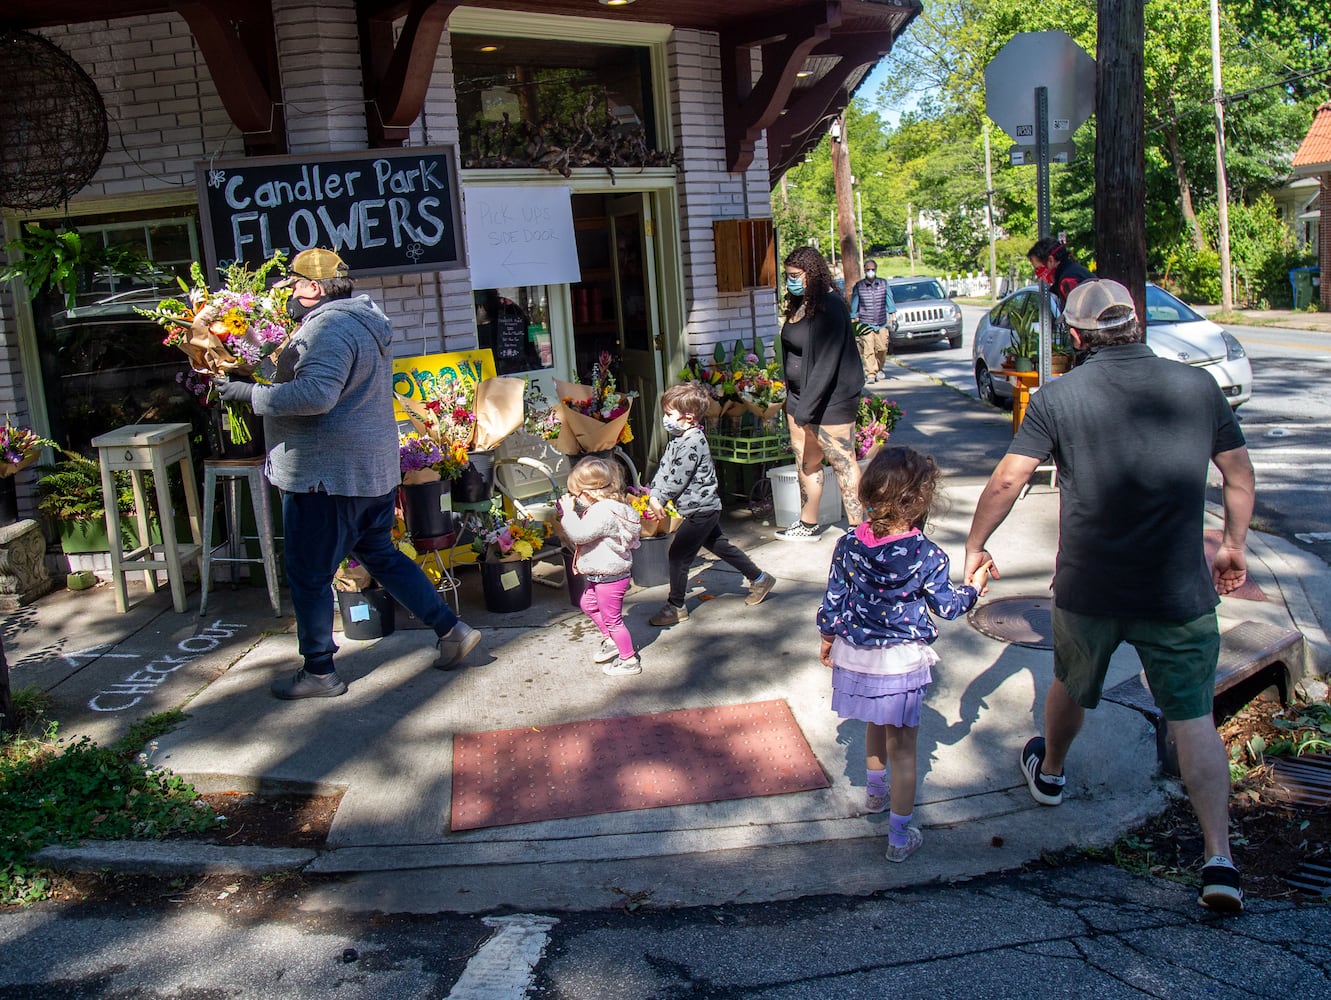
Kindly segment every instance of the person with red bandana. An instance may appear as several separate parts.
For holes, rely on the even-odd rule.
[[[1028,252],[1028,258],[1034,269],[1036,278],[1050,286],[1051,290],[1058,300],[1061,312],[1066,305],[1068,294],[1081,283],[1096,279],[1092,272],[1075,260],[1066,246],[1057,236],[1042,237]]]

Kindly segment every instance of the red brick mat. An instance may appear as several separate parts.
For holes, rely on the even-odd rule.
[[[828,787],[829,782],[784,700],[684,710],[630,717],[598,719],[557,725],[454,735],[451,828],[456,831],[625,811],[789,793]]]
[[[1227,596],[1233,598],[1262,602],[1267,600],[1266,596],[1259,586],[1253,580],[1251,573],[1241,586]],[[1205,530],[1204,535],[1204,546],[1208,569],[1213,561],[1223,536],[1222,532],[1218,530]]]

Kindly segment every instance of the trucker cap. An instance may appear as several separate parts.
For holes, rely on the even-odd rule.
[[[299,279],[315,281],[348,276],[349,269],[345,262],[333,251],[320,248],[312,248],[300,252],[292,260],[288,269],[288,277],[277,283],[275,287],[288,287]]]
[[[1062,316],[1069,327],[1080,330],[1101,330],[1118,328],[1125,325],[1135,317],[1135,305],[1129,292],[1121,283],[1108,279],[1100,279],[1080,283],[1069,293]]]

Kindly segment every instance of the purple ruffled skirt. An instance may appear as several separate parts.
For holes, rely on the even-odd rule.
[[[832,708],[841,718],[897,727],[919,727],[922,705],[932,679],[929,666],[923,665],[906,673],[885,675],[863,673],[838,666],[833,669],[832,688]]]

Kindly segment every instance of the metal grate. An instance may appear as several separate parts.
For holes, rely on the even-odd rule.
[[[1291,805],[1324,808],[1331,804],[1331,754],[1312,754],[1297,758],[1269,757],[1272,768],[1272,786],[1269,790],[1271,797]]]
[[[1053,649],[1052,616],[1051,598],[1034,596],[1016,596],[998,599],[976,607],[969,613],[968,620],[977,631],[996,640],[1026,647],[1044,649]]]

